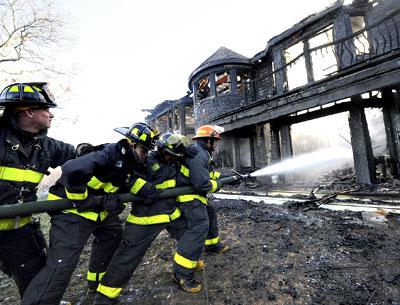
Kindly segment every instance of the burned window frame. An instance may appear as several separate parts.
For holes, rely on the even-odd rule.
[[[215,85],[216,95],[218,96],[230,94],[232,93],[231,74],[232,73],[228,70],[221,70],[223,71],[218,71],[214,73]]]
[[[242,94],[249,94],[250,90],[251,75],[251,71],[249,70],[241,69],[237,69],[236,71],[237,89],[237,93]]]
[[[195,92],[196,100],[199,101],[203,100],[211,96],[211,88],[209,75],[207,75],[203,77],[198,81],[195,84],[196,91]]]

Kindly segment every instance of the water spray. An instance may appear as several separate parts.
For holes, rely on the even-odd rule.
[[[348,149],[337,148],[331,149],[321,150],[313,153],[305,154],[289,159],[283,161],[266,167],[258,170],[254,172],[249,175],[251,177],[268,176],[291,172],[304,169],[309,169],[315,167],[319,167],[334,162],[338,163],[339,162],[348,161],[352,160],[352,151]]]

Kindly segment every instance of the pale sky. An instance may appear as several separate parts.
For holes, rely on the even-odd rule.
[[[154,0],[141,1],[121,0],[66,0],[60,3],[63,14],[68,15],[72,34],[75,38],[72,48],[63,54],[59,54],[59,62],[65,67],[77,71],[68,81],[74,93],[70,96],[58,97],[57,102],[62,108],[54,111],[56,116],[49,134],[53,137],[76,145],[81,142],[90,142],[94,144],[115,141],[122,137],[111,129],[120,126],[127,126],[138,121],[143,121],[146,114],[140,110],[152,108],[164,100],[181,98],[189,89],[187,85],[190,73],[222,46],[250,58],[265,48],[268,40],[286,30],[309,15],[320,11],[335,1],[331,0],[310,0],[306,1],[284,0],[274,1],[258,0],[240,1],[236,0],[170,1]],[[48,82],[57,84],[58,80],[51,78]]]

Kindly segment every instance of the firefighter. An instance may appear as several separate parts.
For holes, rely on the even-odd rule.
[[[154,147],[155,133],[149,126],[143,123],[137,123],[128,128],[118,128],[114,129],[126,137],[116,143],[106,145],[102,148],[65,163],[62,168],[62,174],[55,186],[51,187],[48,199],[69,198],[76,207],[53,215],[51,222],[49,255],[46,265],[31,282],[22,300],[22,305],[57,305],[67,287],[72,274],[79,261],[79,257],[89,237],[93,234],[95,238],[93,242],[88,272],[89,290],[86,303],[93,301],[95,290],[107,267],[114,252],[120,244],[122,229],[118,214],[122,212],[124,206],[118,199],[117,193],[131,192],[145,198],[144,204],[151,204],[157,199],[157,192],[154,186],[145,180],[145,162],[149,151]],[[103,195],[100,200],[95,200],[92,195]]]
[[[58,167],[75,155],[73,146],[51,138],[46,135],[54,116],[48,109],[56,106],[54,98],[48,88],[47,83],[15,83],[4,88],[0,95],[0,106],[4,107],[4,111],[0,121],[0,204],[11,204],[37,200],[36,192],[38,186],[44,175],[49,174],[48,169]],[[38,223],[33,221],[32,216],[26,216],[7,219],[0,219],[0,269],[14,279],[21,297],[31,280],[45,264],[46,258],[46,243]]]
[[[180,195],[176,198],[179,207],[187,222],[187,228],[185,232],[178,241],[177,250],[174,256],[173,272],[173,279],[185,292],[196,293],[202,290],[202,285],[194,280],[194,272],[198,267],[198,262],[205,244],[207,249],[211,252],[224,252],[228,250],[228,247],[223,245],[219,239],[217,221],[215,210],[208,206],[207,195],[208,192],[212,193],[218,191],[220,187],[218,180],[209,178],[212,174],[211,162],[212,162],[211,154],[215,149],[216,145],[216,141],[220,139],[221,128],[217,126],[205,125],[199,128],[193,138],[196,141],[192,148],[187,148],[188,157],[185,158],[185,164],[181,168],[178,183],[179,186],[190,185],[196,190],[195,194]]]
[[[173,238],[178,239],[184,231],[186,227],[186,221],[181,216],[180,210],[176,206],[175,197],[159,199],[155,204],[149,206],[141,203],[134,204],[130,214],[127,219],[121,245],[116,251],[98,288],[95,304],[98,305],[115,304],[118,297],[141,261],[146,251],[150,246],[153,241],[163,229],[167,230]],[[180,137],[172,133],[164,133],[157,141],[157,150],[150,153],[148,159],[148,181],[154,184],[159,191],[162,191],[176,187],[177,163],[178,159],[182,157],[185,148]]]

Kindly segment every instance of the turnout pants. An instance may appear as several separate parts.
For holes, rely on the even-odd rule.
[[[209,218],[207,210],[207,205],[196,199],[192,201],[181,203],[179,207],[187,222],[187,228],[186,230],[177,243],[177,250],[174,256],[173,269],[178,278],[192,279],[194,276],[194,271],[197,266],[197,262],[201,255],[209,229]]]
[[[113,304],[114,300],[121,294],[123,287],[125,287],[151,244],[163,229],[167,230],[173,238],[178,240],[186,228],[186,220],[182,217],[171,222],[158,224],[144,225],[132,224],[127,221],[120,246],[115,252],[105,274],[100,283],[97,289],[97,293],[95,305],[109,304]]]
[[[48,258],[45,266],[36,276],[31,282],[22,299],[21,305],[58,305],[69,283],[71,276],[79,261],[80,255],[89,237],[93,234],[95,239],[92,245],[91,256],[89,266],[89,274],[100,274],[104,273],[115,250],[119,246],[122,232],[121,222],[118,216],[109,216],[101,222],[94,222],[74,214],[60,213],[52,217],[51,221],[50,240]]]
[[[38,224],[30,223],[18,229],[0,231],[0,269],[5,273],[13,278],[18,288],[21,297],[30,282],[39,271],[44,267],[46,260],[46,254],[45,250],[46,246],[42,232],[41,232]]]
[[[205,241],[205,247],[211,249],[217,246],[217,245],[220,241],[219,235],[218,222],[217,215],[214,207],[209,202],[207,206],[206,207],[209,220],[209,227],[207,237]]]

